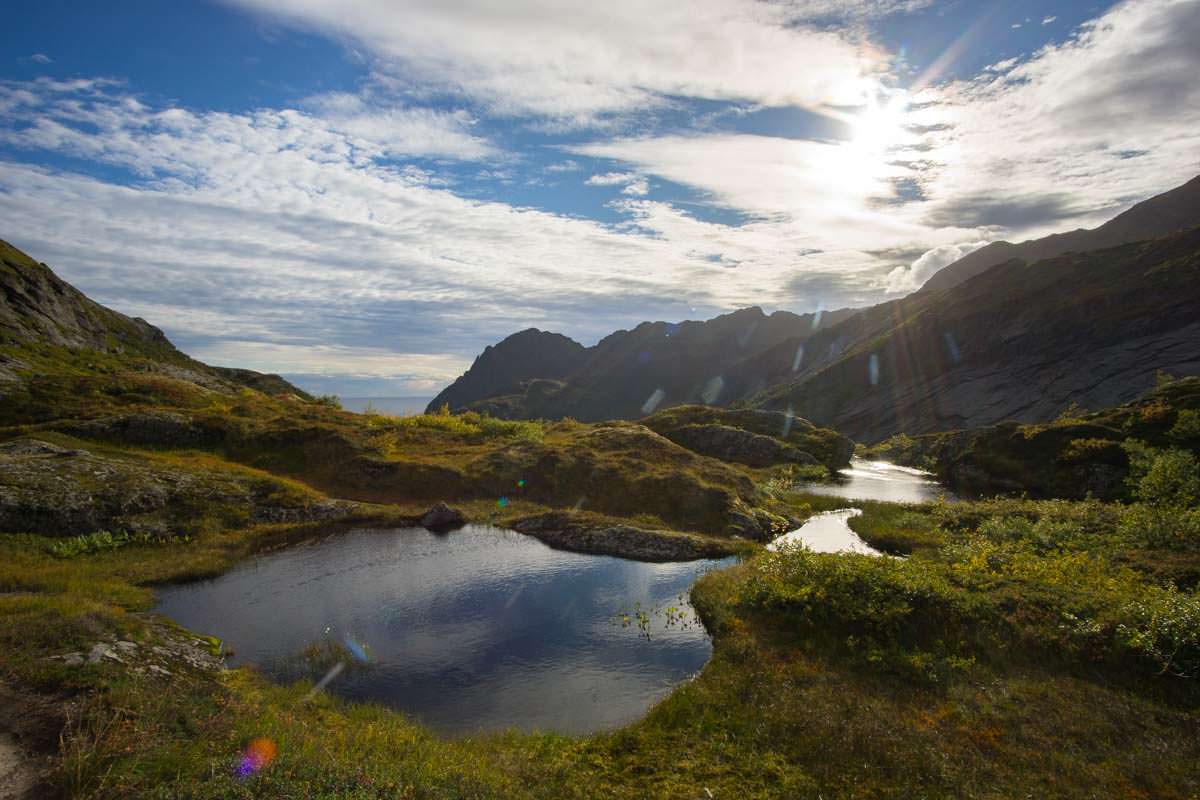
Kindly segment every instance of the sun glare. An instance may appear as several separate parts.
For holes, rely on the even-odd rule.
[[[908,107],[908,98],[905,92],[897,92],[885,99],[872,99],[864,111],[851,119],[853,145],[863,153],[881,154],[902,143],[905,137],[904,117]]]

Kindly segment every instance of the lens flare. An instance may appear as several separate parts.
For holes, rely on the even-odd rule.
[[[661,403],[665,397],[665,393],[661,388],[657,388],[647,399],[641,409],[643,414],[648,415],[653,413]]]
[[[361,663],[368,663],[370,660],[370,656],[366,646],[347,635],[343,638],[343,644],[354,658]]]
[[[517,484],[518,488],[523,488],[527,485],[525,479],[518,479]]]
[[[261,737],[253,740],[247,745],[237,769],[237,774],[242,778],[248,777],[265,769],[273,762],[278,752],[275,743],[269,738]]]
[[[497,507],[501,508],[505,508],[509,503],[508,498],[501,496],[496,502]]]

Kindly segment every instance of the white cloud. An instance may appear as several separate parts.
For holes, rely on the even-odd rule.
[[[590,186],[622,186],[621,192],[625,195],[639,197],[647,195],[649,191],[649,181],[644,177],[634,173],[616,172],[591,175],[584,183]]]
[[[9,145],[75,156],[133,171],[140,178],[121,182],[0,160],[0,212],[11,240],[103,302],[152,320],[190,352],[219,363],[294,373],[432,375],[426,354],[452,372],[486,344],[524,326],[557,329],[588,340],[643,318],[681,317],[694,305],[716,310],[751,304],[805,306],[860,297],[878,281],[881,266],[867,255],[832,254],[803,264],[804,246],[771,222],[733,228],[700,221],[665,204],[637,199],[646,179],[633,172],[618,184],[633,190],[624,207],[630,221],[614,229],[595,222],[456,196],[429,174],[375,159],[391,148],[343,125],[346,108],[333,109],[331,119],[287,109],[240,114],[209,114],[145,104],[113,86],[82,83],[76,86],[0,84],[0,101],[12,110],[0,128],[0,140]],[[788,295],[787,283],[802,271],[812,273],[811,291]]]
[[[619,185],[631,182],[638,177],[636,174],[623,172],[608,172],[610,173],[596,174],[589,177],[585,182],[586,185],[593,186],[608,186]]]
[[[48,64],[53,63],[53,59],[44,53],[36,53],[29,57],[31,61],[41,64]]]
[[[884,64],[876,52],[831,30],[805,27],[805,20],[836,8],[828,2],[765,3],[754,0],[715,0],[647,5],[641,0],[615,0],[600,4],[584,0],[513,0],[500,4],[484,0],[432,3],[415,0],[237,0],[239,4],[277,18],[343,36],[362,44],[381,59],[380,74],[408,86],[466,94],[496,113],[541,115],[590,123],[600,114],[639,110],[680,97],[750,101],[773,105],[857,104],[871,91]],[[914,4],[858,2],[836,11],[839,15],[868,15]]]
[[[966,243],[944,245],[928,250],[909,265],[896,267],[886,278],[886,291],[890,294],[909,293],[917,290],[936,272],[954,262],[986,245],[986,240]]]
[[[1051,15],[1043,18],[1041,22],[1043,26],[1049,25],[1057,20],[1057,16]]]
[[[1031,236],[1082,225],[1095,225],[1136,201],[1179,184],[1200,171],[1200,50],[1200,3],[1195,0],[1127,0],[1079,30],[1068,42],[1047,47],[1023,61],[1006,64],[972,81],[952,83],[929,91],[921,98],[934,104],[913,115],[921,123],[946,127],[929,134],[931,168],[920,178],[931,199],[929,221],[935,225],[958,219],[961,224],[993,226],[999,232]]]
[[[649,183],[647,179],[643,177],[639,177],[630,182],[621,189],[622,193],[626,195],[639,197],[647,195],[649,191]]]

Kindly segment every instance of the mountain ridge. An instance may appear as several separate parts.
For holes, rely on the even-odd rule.
[[[967,374],[947,357],[971,356],[972,333],[942,330],[936,340],[913,336],[921,314],[935,314],[938,303],[961,304],[982,321],[980,330],[1008,330],[1008,316],[1025,314],[1025,309],[1001,305],[1015,302],[1002,279],[1040,286],[1036,265],[1051,263],[1069,253],[1088,254],[1158,239],[1154,234],[1167,228],[1177,236],[1200,222],[1200,177],[1136,205],[1096,229],[1073,231],[1019,244],[995,242],[947,267],[944,276],[911,295],[865,308],[804,315],[777,312],[769,317],[757,308],[744,309],[700,323],[642,323],[630,331],[617,331],[581,353],[586,357],[567,373],[529,379],[504,395],[466,397],[462,407],[508,418],[575,417],[580,419],[639,418],[659,408],[691,403],[789,410],[859,437],[881,438],[902,432],[919,433],[934,424],[952,427],[995,423],[1007,414],[1027,423],[1058,413],[1071,391],[1049,390],[1046,400],[1020,399],[1026,390],[1019,384],[1003,385],[1004,363],[988,363]],[[1146,388],[1147,373],[1158,367],[1195,370],[1190,343],[1179,330],[1139,331],[1139,324],[1154,320],[1148,309],[1143,320],[1123,318],[1127,353],[1111,352],[1126,372],[1108,370],[1112,392],[1089,390],[1083,377],[1074,377],[1074,391],[1089,403],[1112,404],[1127,401]],[[842,413],[871,395],[860,379],[869,372],[872,344],[904,342],[906,353],[875,353],[886,382],[899,364],[921,365],[915,376],[931,381],[922,402],[911,396],[889,414],[860,407],[856,413]],[[1137,290],[1105,270],[1102,258],[1097,273],[1073,272],[1077,285],[1056,283],[1043,289],[1056,292],[1073,309],[1079,293],[1137,305]],[[1052,332],[1063,343],[1086,336],[1087,326],[1121,316],[1112,309],[1096,309],[1097,318],[1073,317],[1077,330],[1065,330],[1056,317],[1053,300],[1018,293],[1042,315],[1023,340],[1029,353],[1044,350],[1036,331]],[[970,393],[942,384],[963,375],[992,385],[992,395],[970,398]],[[1147,370],[1130,360],[1140,346],[1143,357],[1163,357],[1165,362]],[[1106,294],[1099,273],[1127,293],[1119,300]],[[702,331],[709,331],[725,348],[704,350]],[[813,380],[825,387],[820,399],[798,388]],[[1049,374],[1066,369],[1047,354],[1041,366]],[[756,334],[754,326],[770,321],[771,335]],[[1035,375],[1023,374],[1024,386],[1043,384]],[[730,343],[739,341],[751,345],[731,354]],[[1180,297],[1191,298],[1190,286],[1179,286]],[[889,404],[877,396],[871,403],[885,409]],[[845,373],[844,384],[828,376]],[[1079,349],[1064,348],[1078,361]],[[1164,298],[1164,307],[1173,307],[1173,298]],[[1098,241],[1106,247],[1083,249]],[[1055,255],[1034,259],[1043,250]],[[915,418],[903,416],[921,407]],[[850,398],[848,386],[861,394]],[[695,346],[678,346],[681,339]]]
[[[1144,241],[1186,229],[1200,222],[1200,175],[1177,187],[1138,203],[1095,229],[1077,229],[1015,244],[1005,241],[993,242],[942,268],[932,275],[918,291],[934,291],[950,288],[993,267],[1014,259],[1034,261],[1050,258],[1069,252],[1082,252],[1106,248],[1135,241]]]

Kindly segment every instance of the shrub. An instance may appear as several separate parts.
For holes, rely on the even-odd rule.
[[[1126,541],[1150,548],[1164,548],[1176,550],[1200,550],[1200,509],[1186,509],[1142,503],[1138,503],[1123,509],[1117,528],[1118,535]]]
[[[1163,588],[1153,587],[1145,598],[1127,604],[1121,611],[1127,619],[1117,627],[1125,645],[1134,651],[1151,659],[1160,667],[1160,674],[1171,674],[1181,677],[1197,677],[1200,673],[1200,596],[1179,591],[1173,584]]]
[[[1200,410],[1192,409],[1184,409],[1179,412],[1173,426],[1168,432],[1168,436],[1175,440],[1182,442],[1200,442]]]
[[[1172,449],[1155,453],[1143,473],[1138,476],[1134,494],[1138,499],[1154,505],[1176,508],[1183,508],[1194,505],[1200,500],[1200,465],[1193,454],[1184,450]]]

